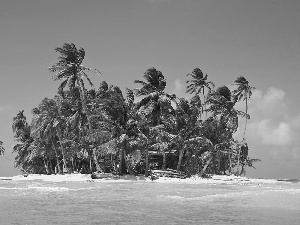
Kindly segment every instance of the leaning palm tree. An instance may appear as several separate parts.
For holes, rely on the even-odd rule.
[[[3,146],[3,142],[1,140],[0,143],[0,155],[3,155],[5,150]]]
[[[186,76],[190,76],[193,78],[190,80],[186,81],[186,85],[187,83],[188,85],[186,88],[186,93],[198,95],[201,93],[202,93],[204,100],[203,104],[204,104],[206,110],[206,101],[205,88],[209,89],[208,90],[208,92],[209,94],[214,87],[214,83],[210,81],[207,81],[207,79],[208,75],[206,73],[205,77],[203,73],[199,68],[195,68],[192,73],[190,73]],[[202,109],[202,114],[203,112],[203,107]]]
[[[86,90],[84,84],[84,78],[87,80],[91,87],[93,87],[93,83],[85,72],[90,71],[95,72],[101,75],[100,71],[96,69],[89,68],[82,65],[85,55],[85,50],[82,48],[77,49],[73,43],[70,44],[66,43],[61,47],[54,48],[60,55],[58,59],[59,61],[48,69],[54,73],[53,79],[61,81],[59,88],[59,90],[62,90],[68,85],[70,89],[74,88],[76,85],[80,87],[80,96],[82,101],[83,111],[87,116],[88,120],[89,130],[92,131],[92,125],[90,119],[91,114],[87,107],[87,101]]]
[[[241,76],[240,76],[235,80],[234,85],[237,85],[237,87],[233,92],[233,98],[235,102],[243,100],[244,102],[245,100],[246,107],[245,111],[246,115],[245,119],[246,118],[244,131],[243,136],[243,140],[245,140],[245,134],[246,132],[247,120],[251,118],[250,117],[248,114],[248,98],[249,100],[252,94],[252,90],[256,89],[254,88],[256,87],[251,87],[245,77]]]
[[[137,109],[144,108],[147,112],[147,114],[150,114],[152,118],[152,126],[154,127],[161,124],[161,120],[162,106],[167,101],[175,100],[176,96],[174,95],[170,95],[164,92],[166,85],[166,81],[162,73],[158,70],[153,67],[145,71],[143,76],[146,81],[135,80],[134,83],[142,84],[142,87],[135,89],[135,93],[137,97],[143,96],[143,99],[137,103]],[[148,151],[146,151],[146,165],[148,165],[147,158],[148,160]],[[148,168],[146,168],[145,176],[148,176]]]

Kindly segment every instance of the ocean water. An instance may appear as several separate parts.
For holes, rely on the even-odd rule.
[[[207,184],[165,183],[140,181],[98,182],[64,182],[26,181],[0,180],[0,225],[18,224],[22,225],[61,224],[78,224],[82,225],[91,224],[198,224],[255,224],[274,225],[279,224],[300,225],[300,182],[282,182],[274,184],[248,184],[244,185],[234,184]]]

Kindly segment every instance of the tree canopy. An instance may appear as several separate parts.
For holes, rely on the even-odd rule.
[[[88,75],[90,71],[100,74],[99,70],[86,67],[82,65],[85,55],[85,50],[67,43],[60,47],[54,49],[59,54],[58,61],[48,69],[54,74],[52,79],[62,81],[58,87],[58,94],[50,98],[44,98],[32,111],[33,118],[30,124],[27,120],[22,110],[13,118],[12,128],[17,142],[12,151],[16,152],[15,166],[28,173],[43,173],[50,174],[76,171],[81,173],[102,172],[140,174],[144,173],[146,177],[151,169],[171,169],[183,172],[189,175],[197,174],[201,176],[208,174],[245,174],[247,167],[253,167],[253,163],[258,160],[249,158],[249,147],[244,136],[243,141],[235,140],[233,134],[238,130],[238,121],[239,117],[250,119],[247,102],[251,96],[253,88],[244,77],[239,77],[233,82],[238,88],[232,92],[225,86],[215,88],[213,82],[207,80],[208,74],[204,75],[200,68],[195,68],[188,76],[186,92],[192,95],[189,99],[176,96],[172,93],[167,93],[165,89],[167,82],[162,72],[153,67],[146,70],[143,76],[144,80],[135,80],[134,83],[141,86],[133,90],[128,89],[123,93],[120,88],[102,81],[97,91]],[[240,100],[246,100],[246,112],[235,109],[235,104]],[[0,154],[5,153],[0,141]],[[86,88],[85,81],[89,83],[90,89]],[[201,117],[205,112],[206,118]]]

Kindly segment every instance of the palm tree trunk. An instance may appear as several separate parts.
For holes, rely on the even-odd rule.
[[[229,175],[231,175],[232,166],[231,155],[231,148],[229,148],[228,156],[229,162]]]
[[[182,148],[179,152],[179,158],[177,166],[177,171],[180,171],[183,157],[184,153],[184,151]]]
[[[124,157],[124,152],[122,147],[119,151],[119,161],[120,159],[119,168],[119,175],[123,175],[125,171],[124,170],[125,164],[124,166],[125,162]]]
[[[163,152],[163,160],[162,169],[165,170],[166,168],[166,154],[164,149]]]
[[[243,137],[243,142],[245,140],[245,136],[247,123],[247,110],[248,112],[247,99],[248,99],[246,96],[246,118],[244,130]]]
[[[80,95],[82,103],[83,111],[83,112],[87,117],[87,119],[90,133],[92,130],[92,125],[90,119],[90,113],[88,109],[87,110],[86,94],[86,90],[84,86],[84,84],[82,80],[81,79],[79,83],[80,87]]]
[[[149,156],[148,149],[146,149],[146,166],[145,173],[145,177],[148,177],[149,175]],[[148,148],[148,145],[147,146]]]
[[[246,117],[244,131],[243,135],[242,144],[244,144],[245,140],[246,129],[247,123],[247,119],[248,121],[247,117],[247,113],[248,109],[247,100],[248,99],[246,95]],[[238,162],[237,175],[239,176],[241,175],[243,171],[243,166],[242,169],[241,174],[239,170],[240,162],[240,157],[241,147],[239,148],[238,157]]]
[[[93,130],[93,129],[90,117],[91,115],[87,107],[86,92],[86,88],[85,90],[84,84],[82,80],[81,79],[79,83],[80,85],[80,95],[82,103],[83,111],[84,114],[86,115],[89,129],[89,132],[92,132]],[[96,156],[95,153],[96,153],[93,149],[93,160],[96,166],[96,168],[98,172],[102,170],[101,169]]]
[[[145,177],[148,177],[149,175],[149,160],[148,145],[148,139],[145,134],[140,131],[140,129],[138,129],[138,130],[142,136],[146,139],[146,146],[145,150],[146,156],[146,164],[145,173]]]
[[[93,159],[96,166],[96,168],[97,172],[101,172],[101,168],[98,162],[97,155],[96,154],[96,150],[94,147],[93,152]]]
[[[201,177],[202,177],[210,163],[211,163],[212,159],[212,157],[211,155],[209,159],[201,171],[199,175]]]
[[[52,145],[55,152],[57,164],[55,167],[58,168],[58,173],[60,173],[61,175],[62,171],[60,167],[60,162],[56,147],[55,146],[53,139],[52,141]]]
[[[51,173],[49,166],[49,163],[45,156],[43,156],[43,160],[45,168],[47,175],[50,175]]]
[[[239,146],[238,153],[238,157],[237,166],[237,170],[236,175],[238,175],[238,177],[240,173],[239,173],[240,159],[241,146]]]
[[[76,167],[74,161],[74,157],[72,155],[71,159],[72,167],[72,171],[76,171]]]
[[[56,128],[60,144],[62,154],[64,166],[68,172],[69,170],[68,166],[67,168],[67,163],[66,159],[65,152],[62,142],[63,142],[63,140],[60,128],[56,127],[58,128]]]

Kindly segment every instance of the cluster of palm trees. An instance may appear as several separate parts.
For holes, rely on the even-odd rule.
[[[238,117],[249,118],[247,102],[252,93],[252,88],[244,77],[238,77],[234,84],[238,87],[232,93],[227,86],[223,86],[215,89],[214,84],[207,79],[199,68],[194,69],[188,76],[192,78],[187,82],[187,92],[193,96],[189,99],[181,98],[165,92],[166,81],[162,73],[153,67],[144,72],[144,80],[135,80],[134,83],[141,86],[133,90],[127,89],[124,94],[119,87],[102,82],[97,91],[86,72],[102,73],[96,70],[82,65],[85,54],[84,48],[78,48],[73,44],[67,44],[55,49],[59,54],[58,62],[48,69],[54,74],[53,79],[61,81],[57,95],[50,99],[46,98],[32,111],[33,117],[31,124],[27,123],[24,111],[20,111],[13,119],[13,131],[18,142],[12,150],[16,153],[15,166],[28,173],[58,173],[78,171],[89,173],[94,171],[101,172],[115,172],[121,174],[127,173],[134,174],[143,173],[147,176],[150,169],[156,168],[163,169],[169,168],[185,172],[189,175],[194,174],[204,175],[208,173],[221,174],[244,174],[247,166],[253,167],[253,163],[257,159],[250,159],[248,155],[248,147],[245,137],[245,132],[241,141],[237,141],[232,137],[238,128]],[[234,109],[235,103],[241,100],[246,100],[246,112]],[[90,86],[90,90],[85,87],[85,80]]]

